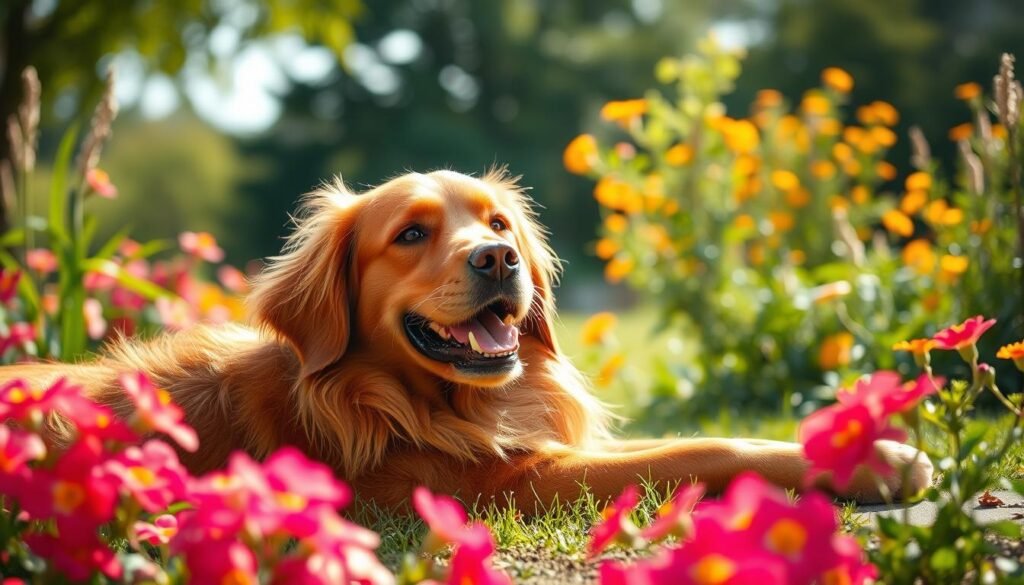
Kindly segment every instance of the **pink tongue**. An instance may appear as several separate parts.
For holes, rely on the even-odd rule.
[[[456,340],[463,344],[468,344],[469,333],[472,332],[477,343],[482,351],[488,353],[500,353],[514,350],[518,348],[518,341],[519,331],[517,327],[510,325],[505,325],[491,310],[486,310],[479,316],[469,321],[456,325],[449,326],[449,331]]]

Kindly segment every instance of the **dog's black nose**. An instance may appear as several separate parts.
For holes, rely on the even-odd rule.
[[[519,266],[519,259],[515,249],[506,244],[498,243],[481,246],[469,255],[469,263],[472,271],[488,279],[500,282],[516,274]]]

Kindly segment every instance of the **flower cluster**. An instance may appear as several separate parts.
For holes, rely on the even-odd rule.
[[[671,533],[679,538],[679,544],[660,549],[652,558],[632,564],[606,561],[600,567],[601,584],[624,585],[628,583],[718,585],[748,583],[763,585],[795,585],[817,583],[868,583],[877,576],[853,537],[838,533],[839,521],[830,500],[821,494],[807,493],[793,504],[782,490],[768,484],[756,474],[747,473],[732,481],[721,501],[695,503],[704,490],[698,485],[682,490],[647,529],[637,530],[627,515],[636,504],[636,489],[630,488],[606,511],[604,521],[594,528],[591,551],[600,551],[612,540],[640,538],[656,542]]]
[[[136,408],[127,419],[118,418],[111,409],[85,398],[82,389],[62,379],[47,388],[34,388],[19,379],[0,387],[0,467],[0,490],[4,495],[0,518],[31,553],[47,561],[44,566],[22,554],[7,552],[0,559],[0,574],[27,577],[45,570],[47,575],[61,574],[73,581],[127,582],[261,583],[334,583],[391,584],[397,578],[376,559],[379,535],[344,518],[338,513],[352,501],[352,491],[324,465],[310,460],[294,448],[284,447],[259,463],[240,451],[231,456],[228,467],[195,478],[183,467],[174,448],[160,438],[139,439],[156,434],[171,438],[182,450],[195,451],[198,447],[195,431],[183,423],[181,410],[142,373],[124,374],[119,381]],[[431,568],[431,576],[452,583],[506,584],[509,578],[489,566],[495,543],[483,524],[466,525],[466,515],[455,501],[419,490],[413,503],[432,529],[424,548],[435,554],[445,543],[457,545],[449,571]],[[412,576],[403,582],[419,582]]]

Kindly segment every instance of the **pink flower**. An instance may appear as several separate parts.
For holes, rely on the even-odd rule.
[[[13,348],[20,348],[24,349],[30,346],[34,346],[36,335],[35,328],[31,323],[18,322],[8,324],[8,330],[6,334],[0,333],[0,357],[7,353],[7,351]]]
[[[70,541],[63,533],[58,537],[47,534],[34,534],[25,538],[26,543],[34,553],[49,560],[58,571],[74,582],[85,582],[97,570],[115,580],[120,579],[122,572],[122,568],[115,554],[108,545],[97,537],[94,529],[93,533]]]
[[[704,484],[692,484],[683,489],[678,489],[672,499],[661,506],[658,516],[650,525],[640,531],[640,536],[650,542],[658,541],[670,535],[684,537],[692,532],[692,524],[691,513],[694,507],[703,496],[705,492]]]
[[[143,371],[132,374],[122,374],[119,378],[122,387],[135,404],[138,418],[148,430],[164,433],[170,437],[184,449],[193,453],[198,447],[198,438],[195,431],[189,426],[183,423],[183,411],[173,403],[170,394],[165,390],[155,388]]]
[[[184,252],[201,259],[213,263],[221,262],[224,258],[224,252],[217,244],[216,240],[213,235],[207,232],[193,232],[187,231],[179,234],[179,245]]]
[[[627,532],[635,531],[635,527],[629,519],[629,515],[636,506],[639,500],[639,491],[635,485],[628,485],[616,500],[602,511],[602,521],[594,526],[591,531],[591,538],[588,547],[588,555],[594,557]]]
[[[906,436],[902,431],[889,427],[886,421],[875,416],[869,406],[860,402],[849,404],[838,404],[816,411],[802,421],[798,432],[800,441],[804,447],[804,454],[812,464],[807,477],[813,477],[822,472],[832,472],[835,486],[842,490],[848,485],[859,465],[865,465],[882,474],[889,474],[892,470],[877,454],[874,444],[876,440],[889,439],[899,441],[905,440]]]
[[[111,440],[126,443],[136,442],[139,438],[135,433],[125,422],[118,418],[110,408],[99,404],[84,396],[84,391],[81,387],[67,384],[69,392],[62,392],[54,401],[54,409],[73,423],[80,434],[90,435],[103,440]]]
[[[227,583],[233,585],[255,585],[259,583],[257,576],[257,561],[252,551],[241,542],[233,539],[211,540],[198,543],[184,551],[186,562],[191,580],[196,583]]]
[[[51,250],[44,248],[38,248],[26,251],[26,265],[31,269],[43,275],[51,273],[57,270],[58,266],[57,256]]]
[[[905,412],[915,407],[922,399],[935,393],[945,382],[945,378],[937,377],[932,382],[927,375],[922,374],[915,382],[903,383],[902,378],[896,371],[879,371],[867,378],[863,378],[857,382],[852,390],[840,390],[837,394],[838,401],[843,404],[864,403],[878,420],[883,420],[891,415]]]
[[[420,486],[413,491],[413,504],[414,508],[428,526],[431,532],[446,543],[458,542],[464,531],[468,518],[461,504],[452,498],[441,495],[433,495],[427,488]]]
[[[137,539],[155,546],[166,544],[178,533],[178,520],[174,515],[168,514],[162,514],[154,519],[153,523],[138,521],[133,526],[133,530]]]
[[[0,304],[5,305],[10,305],[17,293],[17,287],[22,274],[20,270],[9,271],[11,270],[0,269]]]
[[[70,385],[65,378],[61,378],[45,389],[31,387],[25,379],[15,379],[0,386],[0,419],[8,418],[23,422],[40,419],[44,415],[57,408],[62,400],[71,399],[80,392],[80,388]]]
[[[107,328],[107,323],[103,316],[103,307],[100,301],[94,298],[89,298],[84,301],[83,309],[87,332],[90,338],[96,340],[103,338]]]
[[[864,553],[857,541],[853,537],[843,534],[833,534],[831,542],[833,562],[821,575],[819,582],[824,584],[865,585],[875,583],[878,578],[878,569],[866,561]]]
[[[218,279],[225,288],[234,293],[239,294],[247,292],[248,288],[248,282],[246,277],[241,271],[234,267],[229,265],[224,265],[218,268],[217,275]]]
[[[493,568],[490,563],[490,559],[495,549],[494,541],[490,532],[484,524],[474,523],[465,529],[457,547],[452,556],[447,583],[451,585],[459,585],[470,583],[477,585],[511,585],[511,579],[505,574]]]
[[[271,585],[329,585],[353,582],[346,573],[343,563],[339,559],[317,553],[306,556],[289,556],[275,565]]]
[[[377,534],[361,526],[352,523],[340,517],[336,511],[328,507],[320,507],[318,520],[319,530],[315,535],[303,540],[310,548],[330,557],[340,559],[348,576],[351,581],[376,585],[388,585],[394,583],[394,577],[380,562],[373,551],[380,545],[380,539]]]
[[[97,168],[93,168],[87,172],[86,177],[87,184],[91,191],[102,197],[109,199],[115,198],[118,193],[116,186],[110,180],[108,173]]]
[[[794,585],[811,582],[826,569],[832,566],[834,557],[831,544],[831,537],[836,531],[838,524],[835,511],[829,499],[818,493],[805,493],[796,505],[790,504],[780,489],[765,485],[765,490],[773,491],[776,497],[766,497],[759,507],[749,529],[750,535],[765,550],[780,559],[787,566],[788,582]]]
[[[995,319],[984,320],[982,316],[978,315],[967,320],[960,324],[951,326],[935,334],[933,338],[938,349],[959,350],[976,344],[981,335],[996,323]]]
[[[185,330],[195,325],[198,321],[198,316],[194,308],[181,298],[158,297],[154,303],[161,323],[168,329],[173,330]]]
[[[0,424],[0,492],[19,498],[23,489],[31,483],[32,477],[32,470],[27,466],[31,462],[42,460],[46,455],[46,448],[44,443],[38,435],[17,429],[4,424]]]
[[[105,471],[119,480],[120,490],[134,498],[145,511],[155,513],[164,510],[171,504],[185,498],[187,473],[172,448],[161,440],[151,440],[139,447],[133,445],[105,464]]]

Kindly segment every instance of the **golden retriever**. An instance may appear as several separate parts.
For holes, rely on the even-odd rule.
[[[171,394],[201,438],[198,452],[181,454],[190,471],[201,472],[223,466],[232,450],[241,449],[260,459],[283,445],[294,445],[332,466],[363,497],[393,508],[404,504],[417,484],[468,499],[493,498],[503,505],[511,495],[523,510],[578,497],[584,484],[598,498],[614,497],[628,484],[645,479],[666,483],[696,479],[719,491],[738,473],[750,469],[785,488],[802,488],[807,467],[799,444],[741,439],[664,439],[624,441],[611,439],[607,409],[588,392],[586,380],[560,351],[553,326],[555,311],[552,289],[558,266],[525,192],[501,169],[477,178],[449,171],[406,174],[360,195],[350,192],[339,180],[309,195],[282,255],[274,257],[256,280],[249,300],[256,328],[237,326],[200,327],[148,341],[123,340],[92,362],[77,364],[25,364],[0,369],[1,378],[23,377],[42,385],[64,374],[98,400],[122,411],[130,407],[117,382],[118,373],[140,369]],[[879,499],[878,484],[862,471],[843,495],[866,501]],[[915,460],[913,448],[893,443],[877,444],[884,459],[899,466]],[[914,491],[930,481],[931,464],[922,456],[909,474]],[[901,492],[897,475],[884,479],[891,491]]]

